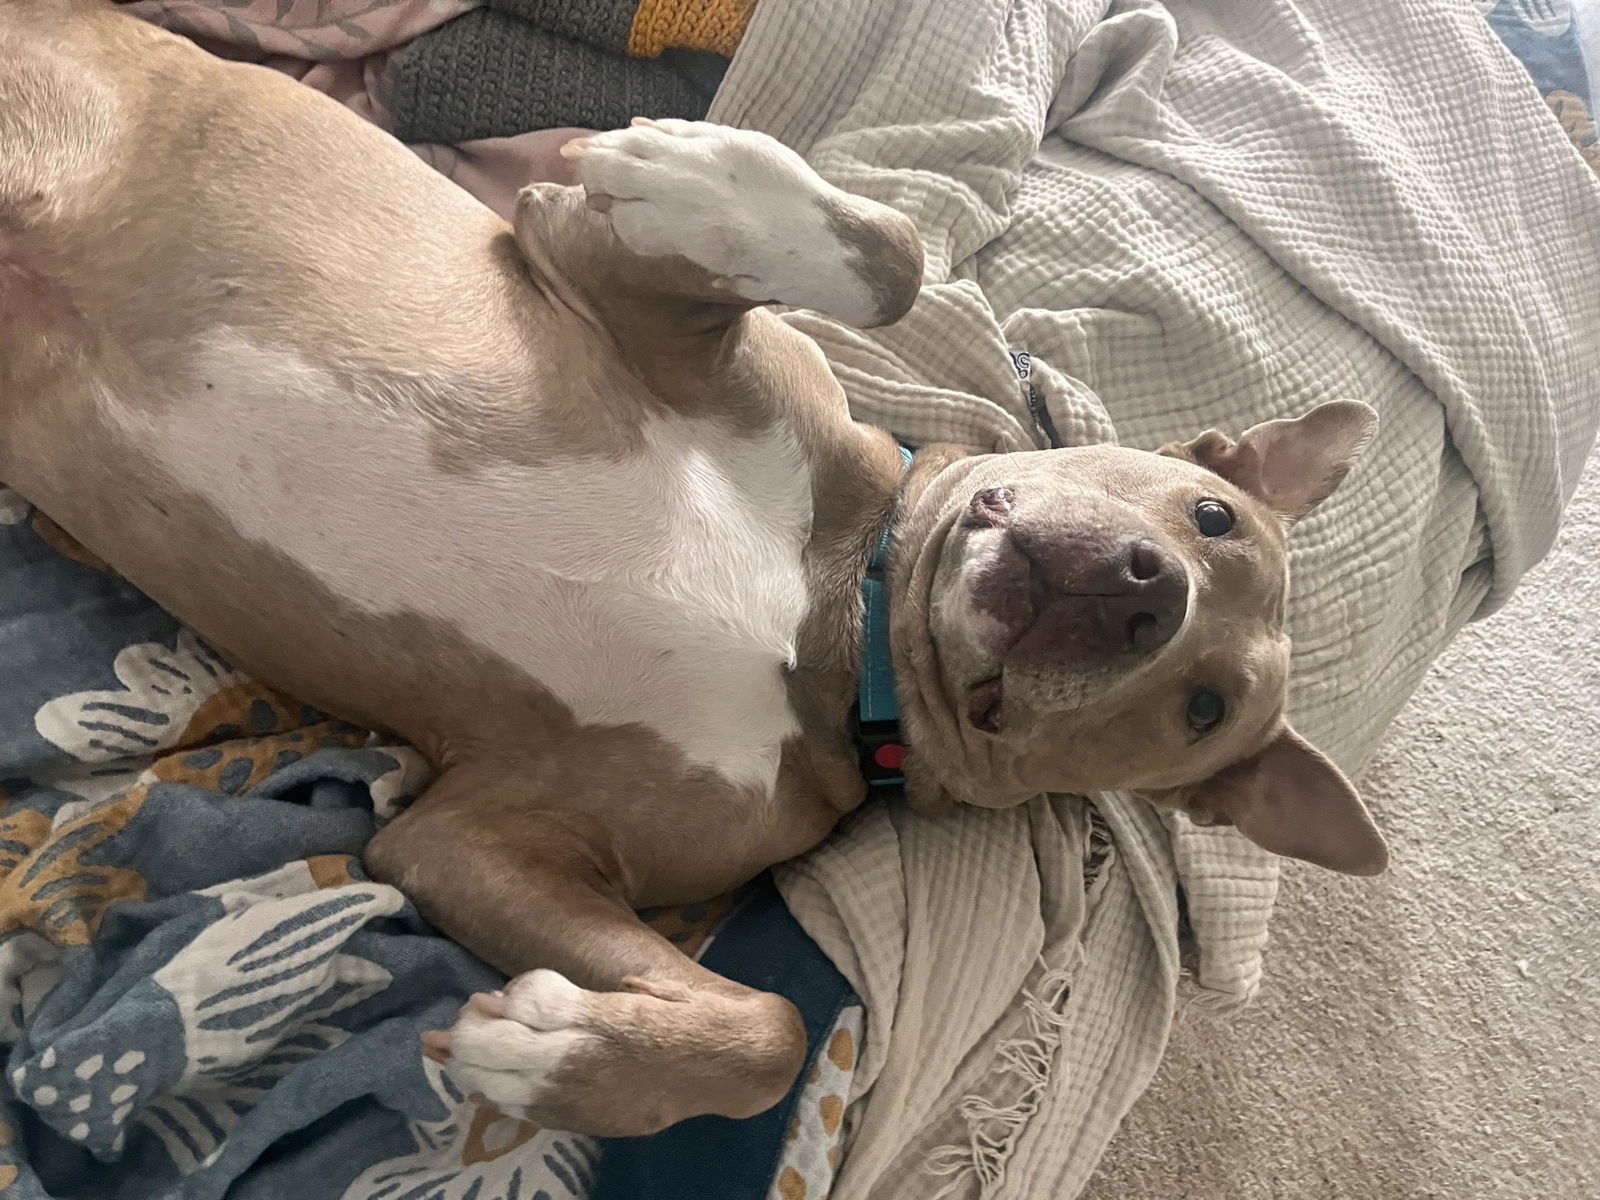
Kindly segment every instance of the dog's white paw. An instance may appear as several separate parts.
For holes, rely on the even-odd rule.
[[[644,256],[681,256],[715,276],[716,285],[746,300],[815,308],[849,320],[871,320],[880,303],[858,267],[855,249],[841,233],[840,215],[849,209],[844,195],[821,179],[798,154],[767,135],[701,122],[636,118],[631,127],[569,141],[561,153],[577,161],[578,174],[592,208],[608,213],[618,236],[631,251]]]
[[[451,1077],[467,1094],[478,1093],[508,1115],[527,1117],[531,1108],[550,1093],[556,1073],[595,1036],[581,1028],[593,995],[554,971],[539,969],[515,977],[501,993],[474,995],[462,1009],[449,1032],[423,1034],[424,1053],[444,1064]]]

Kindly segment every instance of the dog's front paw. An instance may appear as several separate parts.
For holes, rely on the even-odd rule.
[[[636,118],[631,127],[568,142],[561,153],[575,159],[590,206],[609,215],[617,235],[630,250],[643,256],[682,256],[713,275],[719,284],[747,299],[768,300],[778,287],[760,246],[763,222],[771,218],[771,205],[786,202],[777,187],[807,169],[802,161],[785,162],[792,153],[771,138],[697,122]]]
[[[777,302],[822,309],[848,319],[866,319],[878,306],[871,288],[850,265],[854,250],[841,236],[842,194],[823,181],[798,154],[767,135],[700,122],[636,118],[631,127],[573,140],[561,152],[574,160],[590,206],[607,213],[620,240],[634,253],[649,257],[680,256],[711,274],[714,285],[752,303]]]

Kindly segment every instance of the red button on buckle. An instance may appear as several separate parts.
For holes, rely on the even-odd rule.
[[[898,744],[890,743],[879,747],[874,751],[873,759],[878,767],[888,770],[896,770],[902,767],[904,759],[904,747]]]

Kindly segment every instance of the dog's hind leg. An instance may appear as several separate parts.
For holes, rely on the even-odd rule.
[[[786,1094],[802,1064],[806,1039],[798,1014],[786,1000],[731,982],[701,967],[637,918],[624,899],[622,873],[601,822],[574,812],[541,812],[515,784],[486,772],[458,768],[372,839],[365,856],[373,876],[401,888],[442,931],[514,977],[501,994],[475,996],[463,1007],[451,1031],[426,1034],[423,1051],[441,1062],[465,1091],[481,1093],[503,1110],[549,1127],[602,1136],[638,1136],[698,1114],[746,1117],[769,1108]]]

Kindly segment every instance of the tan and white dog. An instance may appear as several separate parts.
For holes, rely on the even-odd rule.
[[[439,771],[431,790],[374,838],[365,860],[451,936],[517,978],[427,1043],[465,1087],[549,1126],[636,1135],[696,1114],[752,1115],[783,1096],[803,1057],[803,1032],[792,1006],[703,970],[633,916],[633,907],[707,899],[814,845],[866,797],[849,723],[857,678],[862,579],[870,553],[892,522],[891,633],[916,806],[1012,806],[1039,792],[1131,788],[1290,854],[1348,872],[1381,871],[1385,846],[1348,781],[1285,725],[1285,526],[1330,494],[1373,432],[1372,411],[1353,402],[1151,453],[1105,446],[975,458],[929,446],[906,468],[888,435],[853,423],[819,348],[760,306],[770,302],[814,308],[861,327],[897,320],[917,297],[922,254],[907,219],[826,185],[799,157],[764,136],[701,124],[648,121],[572,144],[582,188],[530,187],[509,227],[376,128],[277,73],[221,60],[92,0],[0,0],[0,477],[250,672],[309,703],[415,743]]]

